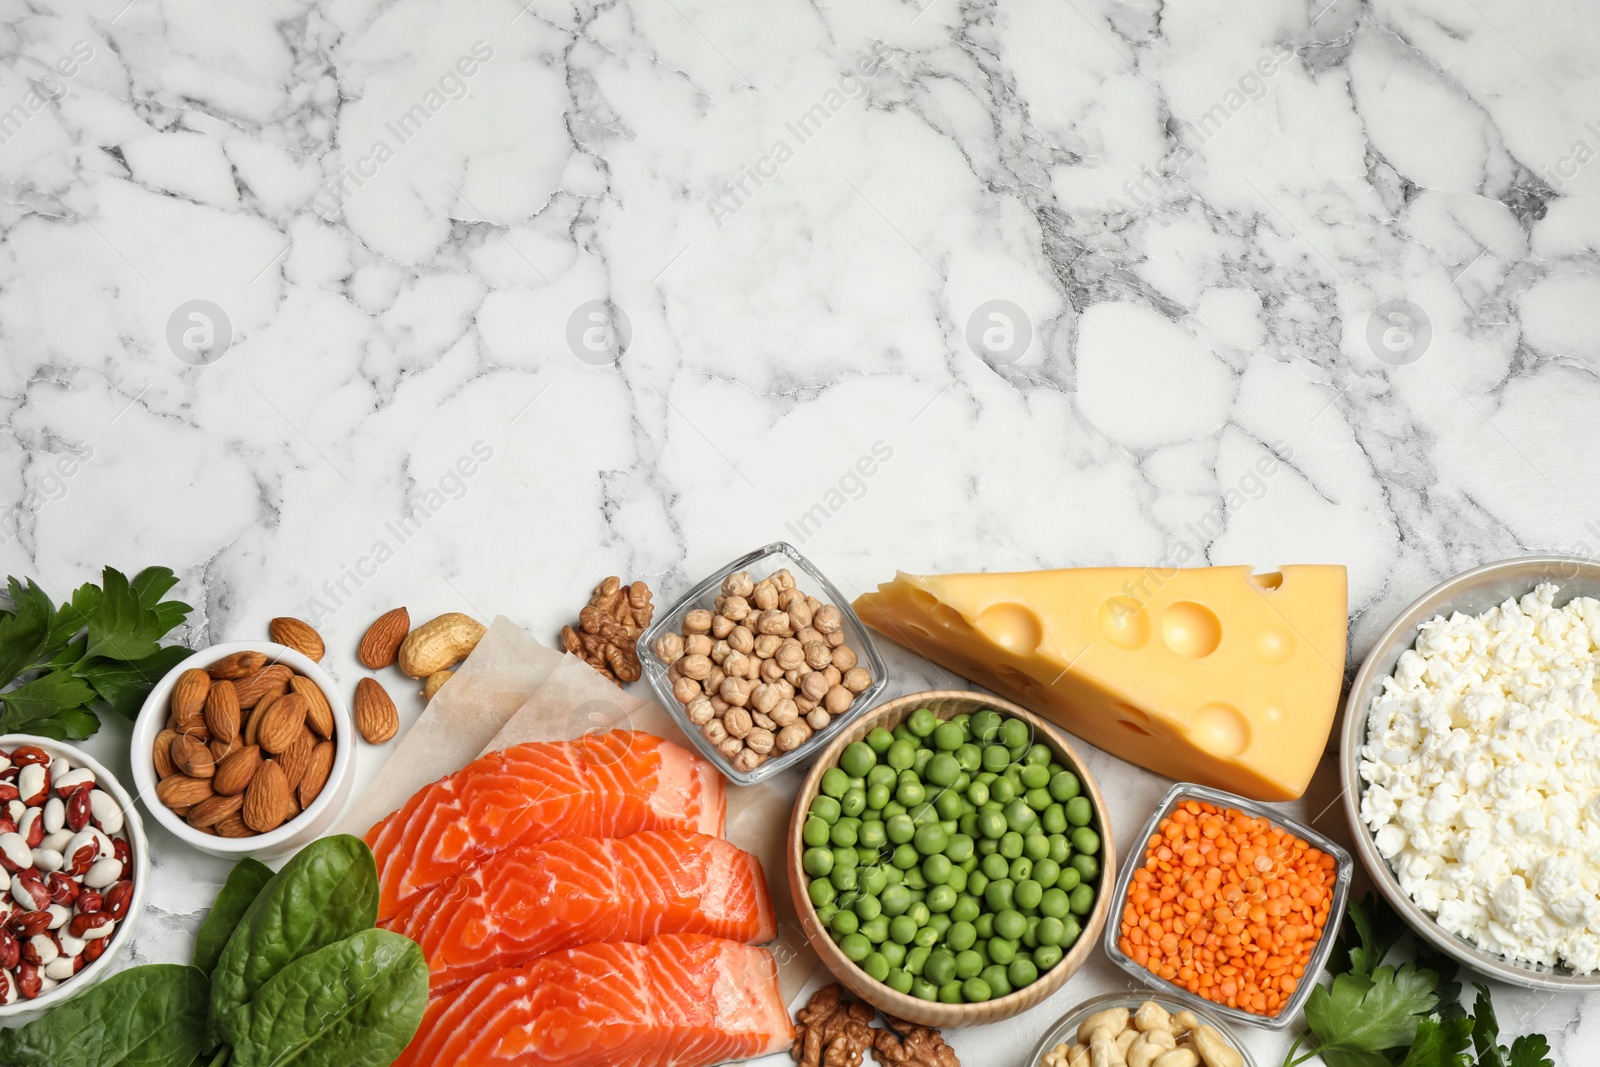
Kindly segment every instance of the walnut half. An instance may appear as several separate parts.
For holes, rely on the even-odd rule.
[[[946,1044],[939,1030],[885,1016],[891,1029],[877,1030],[872,1056],[881,1065],[899,1067],[961,1067],[953,1049]]]
[[[874,1015],[873,1009],[859,1002],[844,1003],[842,987],[836,983],[820,989],[798,1014],[791,1055],[801,1067],[861,1067],[864,1053],[874,1045],[870,1023]]]
[[[642,673],[634,642],[649,624],[653,613],[650,590],[641,580],[624,587],[617,576],[610,576],[597,586],[589,604],[580,611],[578,627],[564,626],[560,633],[560,643],[565,650],[581,658],[601,674],[619,685],[638,680]]]

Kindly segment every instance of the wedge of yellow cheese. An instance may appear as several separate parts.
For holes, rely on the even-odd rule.
[[[1298,565],[1261,575],[1247,566],[1202,568],[1106,568],[919,576],[904,574],[855,600],[855,609],[866,623],[910,649],[1046,717],[1102,749],[1169,777],[1223,788],[1255,799],[1279,801],[1302,795],[1324,751],[1339,702],[1347,646],[1347,578],[1343,566]]]

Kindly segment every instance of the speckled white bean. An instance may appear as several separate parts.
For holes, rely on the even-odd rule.
[[[26,805],[19,800],[7,801],[7,813],[14,823],[20,821],[28,810]]]
[[[109,886],[120,879],[122,874],[122,863],[114,858],[102,858],[94,863],[84,875],[82,880],[84,885],[97,890]]]
[[[33,851],[33,864],[36,870],[46,873],[54,873],[60,870],[65,863],[61,852],[41,847]]]
[[[31,912],[39,909],[32,895],[26,889],[21,881],[13,880],[10,889],[11,896],[24,910]]]
[[[17,779],[17,786],[21,799],[31,807],[42,805],[48,798],[48,772],[46,766],[41,764],[30,764],[22,767]]]
[[[58,958],[60,954],[59,949],[54,939],[45,935],[34,935],[29,942],[41,965],[47,964]]]
[[[53,788],[62,794],[84,784],[94,784],[96,780],[95,772],[88,768],[80,768],[66,774],[59,778],[52,778]]]
[[[47,909],[52,917],[48,929],[55,930],[65,926],[72,916],[72,909],[56,904],[50,904]]]
[[[59,981],[63,981],[73,976],[75,972],[75,958],[63,955],[53,960],[42,968],[42,973],[44,977]]]
[[[52,781],[59,781],[60,777],[72,771],[72,766],[66,758],[61,756],[57,756],[48,764]]]
[[[74,836],[73,831],[69,828],[63,828],[54,832],[47,832],[46,836],[41,840],[41,847],[50,849],[67,855],[67,849]]]
[[[18,869],[25,869],[32,866],[32,851],[27,844],[26,839],[19,833],[5,833],[0,835],[0,852],[4,853],[6,859],[10,865]]]
[[[82,953],[86,945],[86,940],[74,937],[67,933],[61,933],[58,938],[62,955],[68,957],[75,957]]]
[[[114,921],[106,924],[88,929],[85,933],[85,938],[91,940],[101,939],[110,936],[114,931],[117,925]]]
[[[95,789],[90,794],[89,800],[92,820],[96,826],[107,834],[115,834],[123,830],[124,818],[122,811],[113,797],[101,790]]]

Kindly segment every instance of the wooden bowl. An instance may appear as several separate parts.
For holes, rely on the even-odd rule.
[[[791,817],[788,846],[788,874],[792,898],[809,943],[836,978],[857,997],[893,1017],[928,1026],[943,1028],[985,1024],[1011,1018],[1041,1003],[1062,987],[1096,949],[1112,907],[1116,874],[1114,838],[1103,797],[1074,747],[1050,724],[1020,706],[1000,698],[969,691],[933,691],[899,697],[863,714],[822,751],[802,786]],[[810,900],[801,863],[804,847],[802,828],[810,804],[818,794],[823,773],[837,764],[844,749],[879,726],[892,730],[922,706],[931,709],[941,720],[987,708],[1028,723],[1037,740],[1051,748],[1059,762],[1077,774],[1095,810],[1092,825],[1101,837],[1101,870],[1095,907],[1083,923],[1081,935],[1059,963],[1032,984],[1005,996],[981,1003],[947,1004],[927,1001],[899,992],[873,979],[845,956],[823,927]]]

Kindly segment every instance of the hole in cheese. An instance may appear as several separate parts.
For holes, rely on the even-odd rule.
[[[971,628],[961,613],[948,605],[940,604],[929,612],[930,616],[936,621],[948,628],[964,631],[970,630]]]
[[[1030,654],[1036,651],[1043,638],[1043,625],[1037,614],[1029,608],[1016,603],[1005,602],[992,605],[984,610],[977,619],[977,629],[996,644],[1014,654]]]
[[[1120,648],[1131,650],[1144,646],[1149,640],[1151,629],[1149,614],[1145,612],[1137,601],[1125,596],[1117,596],[1109,599],[1102,604],[1097,616],[1098,628],[1108,641]]]
[[[1193,715],[1189,729],[1189,738],[1203,750],[1223,757],[1236,757],[1243,753],[1250,745],[1250,727],[1247,719],[1239,709],[1229,704],[1214,702],[1202,706]]]
[[[1286,662],[1293,656],[1295,645],[1294,638],[1286,630],[1270,625],[1258,634],[1254,643],[1257,655],[1264,661],[1270,663],[1279,663]]]
[[[1278,589],[1282,586],[1283,578],[1281,571],[1273,571],[1250,575],[1250,581],[1260,589],[1269,591]]]
[[[1153,722],[1152,717],[1144,711],[1130,704],[1117,702],[1112,705],[1118,712],[1134,722],[1148,726]]]
[[[1117,720],[1121,726],[1134,733],[1145,736],[1150,736],[1150,731],[1137,723],[1124,719]]]
[[[1214,612],[1200,604],[1190,601],[1180,601],[1169,606],[1162,614],[1162,638],[1173,653],[1190,658],[1201,658],[1214,652],[1221,642],[1222,628],[1220,620]]]

